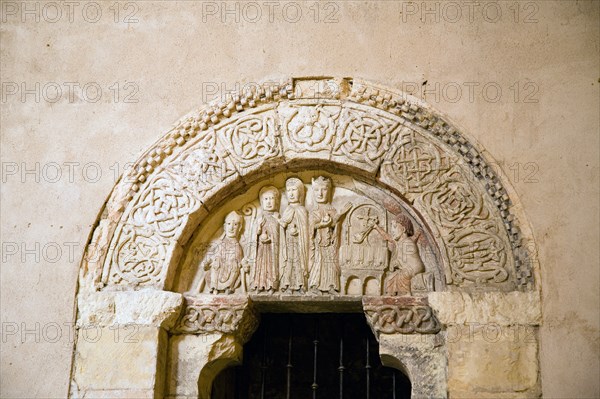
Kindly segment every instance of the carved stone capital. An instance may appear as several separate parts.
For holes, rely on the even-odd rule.
[[[432,309],[428,306],[426,298],[404,297],[363,297],[363,308],[368,322],[373,332],[379,338],[380,333],[387,334],[434,334],[440,331],[440,324],[433,313]]]
[[[205,296],[193,297],[189,296],[185,297],[185,307],[173,331],[175,334],[203,334],[216,332],[235,336],[242,343],[247,342],[258,326],[259,320],[259,315],[255,309],[250,299],[245,296],[210,296]]]

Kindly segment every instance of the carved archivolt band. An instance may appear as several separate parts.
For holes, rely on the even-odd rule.
[[[283,84],[251,89],[185,117],[144,155],[117,185],[107,205],[107,210],[93,237],[104,237],[111,242],[98,256],[98,246],[91,242],[89,249],[95,251],[94,262],[85,261],[84,269],[93,277],[93,285],[153,286],[160,289],[169,288],[179,249],[206,212],[237,184],[241,188],[246,177],[253,179],[252,173],[280,171],[302,160],[322,160],[319,166],[358,171],[381,186],[391,187],[416,207],[441,237],[448,266],[445,272],[446,285],[460,288],[472,286],[504,290],[533,288],[532,268],[506,190],[481,153],[452,126],[414,98],[349,79],[330,80],[338,85],[338,89],[316,94],[302,89],[307,80],[295,79]]]

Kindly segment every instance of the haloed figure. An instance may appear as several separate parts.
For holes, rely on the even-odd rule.
[[[309,287],[314,293],[325,292],[335,293],[339,292],[340,278],[340,270],[338,258],[338,250],[339,242],[338,237],[339,223],[341,219],[352,207],[352,203],[347,203],[342,211],[338,214],[335,208],[331,205],[332,183],[330,178],[321,176],[312,180],[313,197],[317,205],[311,212],[309,217],[311,240],[309,279]]]
[[[240,270],[242,266],[243,256],[243,251],[239,241],[239,235],[241,231],[243,222],[243,217],[238,213],[233,211],[226,216],[223,227],[224,233],[217,243],[213,258],[210,258],[203,262],[202,268],[206,270],[210,270],[207,281],[210,292],[215,294],[223,292],[230,294],[240,286]]]
[[[299,178],[291,177],[286,182],[286,196],[288,200],[288,205],[281,217],[280,222],[283,229],[284,245],[282,246],[281,291],[303,291],[306,287],[306,279],[308,272],[308,212],[304,206],[305,190],[303,182]]]
[[[278,288],[279,244],[279,233],[280,226],[278,222],[278,211],[280,194],[277,188],[271,186],[267,186],[260,189],[259,196],[262,211],[258,218],[256,231],[254,232],[253,240],[256,241],[256,256],[253,273],[251,279],[250,289],[258,292],[263,291],[273,292]]]

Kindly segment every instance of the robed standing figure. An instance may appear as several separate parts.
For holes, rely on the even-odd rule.
[[[353,206],[348,202],[339,214],[331,204],[332,183],[330,178],[320,176],[312,181],[313,196],[317,206],[309,214],[309,231],[311,235],[311,242],[309,276],[308,286],[315,293],[321,293],[328,292],[333,294],[340,291],[340,269],[338,256],[339,242],[339,225],[342,218]]]
[[[250,289],[257,292],[266,291],[272,293],[278,288],[279,274],[280,226],[278,221],[279,217],[278,211],[280,194],[278,188],[271,186],[266,186],[261,189],[259,193],[259,198],[261,206],[261,212],[258,217],[256,225],[256,229],[253,233],[252,241],[256,243],[256,253],[254,265],[250,281]]]
[[[281,277],[280,284],[282,292],[289,290],[292,292],[297,291],[301,292],[306,289],[306,284],[308,273],[309,247],[308,220],[308,212],[304,206],[305,190],[303,182],[299,178],[291,177],[286,182],[286,196],[288,200],[288,205],[281,215],[280,224],[283,230],[284,245],[281,250],[282,254]]]

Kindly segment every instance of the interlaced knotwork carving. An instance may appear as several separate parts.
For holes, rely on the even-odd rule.
[[[243,297],[213,298],[200,298],[186,297],[186,305],[182,314],[173,331],[174,333],[187,334],[202,334],[215,332],[234,335],[243,343],[247,341],[258,326],[258,315],[247,298]]]
[[[275,116],[272,112],[267,112],[245,116],[219,130],[219,138],[231,156],[238,170],[242,173],[255,165],[260,164],[281,155],[281,147],[279,133],[276,123]]]
[[[363,302],[363,308],[368,322],[376,336],[380,334],[393,334],[397,333],[404,334],[411,334],[415,333],[424,334],[434,334],[440,331],[440,324],[432,310],[428,305],[414,301],[406,301],[402,302],[396,301],[386,301],[385,298],[380,301],[371,301],[367,299]]]

